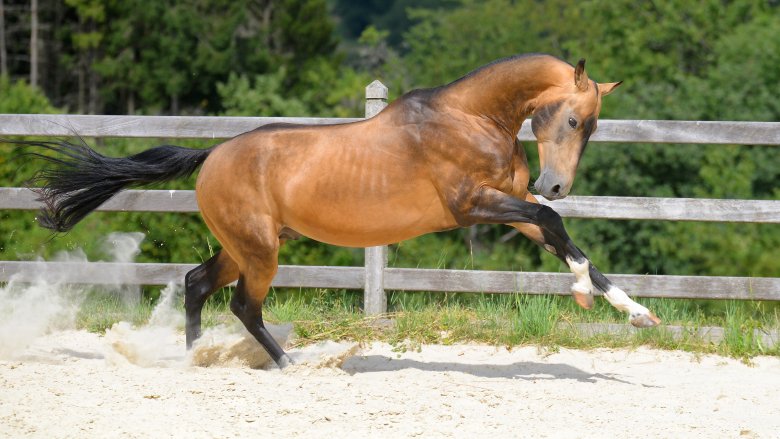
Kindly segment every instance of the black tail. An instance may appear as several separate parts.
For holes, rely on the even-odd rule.
[[[57,166],[39,171],[31,180],[38,185],[32,189],[44,205],[37,219],[41,226],[60,232],[68,231],[88,214],[123,189],[168,181],[189,176],[200,166],[213,149],[192,149],[169,145],[162,145],[125,158],[113,158],[104,156],[89,148],[86,144],[76,145],[65,141],[46,142],[15,141],[16,144],[45,148],[56,153],[52,156],[40,153],[30,153]]]

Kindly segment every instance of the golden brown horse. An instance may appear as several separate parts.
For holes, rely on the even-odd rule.
[[[443,87],[408,92],[371,119],[347,124],[324,126],[273,124],[240,135],[205,151],[164,145],[127,158],[107,158],[86,147],[63,142],[36,144],[65,154],[47,158],[61,165],[38,174],[43,186],[37,189],[46,207],[39,219],[44,226],[60,231],[66,230],[121,189],[187,176],[202,164],[196,187],[197,199],[204,221],[222,245],[222,250],[186,275],[186,334],[188,347],[201,334],[200,313],[207,298],[217,289],[238,279],[230,308],[282,368],[291,361],[264,328],[261,308],[277,269],[277,254],[285,239],[301,235],[333,245],[362,247],[389,244],[424,234],[482,223],[509,224],[565,262],[577,277],[572,289],[577,303],[586,308],[592,307],[594,284],[616,308],[628,313],[632,325],[649,328],[661,320],[608,281],[568,237],[559,215],[548,207],[538,204],[528,189],[530,175],[524,151],[516,139],[521,125],[529,115],[538,141],[541,171],[534,187],[547,199],[565,198],[571,188],[580,158],[596,125],[602,99],[620,83],[596,83],[587,77],[583,59],[574,67],[550,55],[530,54],[499,60]]]

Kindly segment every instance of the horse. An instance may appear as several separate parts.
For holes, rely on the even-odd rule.
[[[622,83],[598,83],[588,78],[583,58],[575,66],[548,54],[527,54],[496,60],[445,86],[408,92],[371,119],[336,125],[270,124],[242,134],[207,149],[191,149],[165,144],[125,158],[104,157],[81,142],[25,142],[56,152],[38,155],[54,164],[37,172],[35,190],[44,206],[37,218],[41,226],[64,233],[120,190],[189,176],[201,167],[196,182],[196,198],[203,219],[222,247],[215,255],[185,275],[186,346],[189,350],[201,334],[201,311],[208,297],[225,285],[237,281],[230,303],[230,309],[282,369],[293,362],[264,327],[262,308],[278,266],[278,251],[286,240],[303,236],[332,245],[359,247],[387,245],[428,233],[481,224],[508,224],[564,262],[576,276],[571,291],[577,303],[587,309],[593,306],[594,288],[600,290],[613,307],[628,314],[629,322],[638,328],[659,325],[660,319],[609,281],[568,236],[560,216],[551,208],[538,203],[529,190],[530,172],[524,150],[516,136],[528,116],[538,143],[540,173],[533,186],[547,200],[563,199],[571,190],[579,161],[596,126],[603,98]]]

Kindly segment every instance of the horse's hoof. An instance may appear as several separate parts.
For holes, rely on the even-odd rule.
[[[284,369],[287,367],[295,364],[291,358],[286,354],[285,354],[277,360],[277,364],[280,369]]]
[[[634,327],[641,328],[648,328],[656,326],[661,323],[661,319],[657,317],[654,313],[648,311],[648,314],[641,314],[630,317],[630,322]]]
[[[188,336],[187,335],[185,344],[186,346],[186,350],[188,351],[192,350],[194,343],[200,338],[200,334],[197,335],[199,336]]]
[[[593,295],[589,293],[585,293],[578,291],[572,291],[572,294],[575,301],[579,306],[587,310],[591,309],[594,304],[594,299]]]

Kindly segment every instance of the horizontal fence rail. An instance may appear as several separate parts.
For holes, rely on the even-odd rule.
[[[385,268],[384,289],[403,291],[436,291],[504,294],[515,293],[568,295],[575,278],[571,273],[550,273],[401,268]],[[198,265],[193,264],[78,262],[7,261],[0,263],[0,281],[34,282],[40,280],[73,284],[119,285],[165,285],[172,282],[181,284],[186,273]],[[717,277],[700,276],[640,275],[610,274],[611,278],[631,295],[655,298],[690,298],[764,300],[780,300],[780,278]],[[365,281],[365,269],[360,267],[298,266],[281,266],[272,283],[273,287],[362,289]]]
[[[96,209],[100,211],[117,211],[170,212],[191,213],[199,211],[195,196],[195,191],[191,190],[127,190],[119,193]],[[27,188],[13,188],[5,187],[0,189],[0,209],[17,210],[37,210],[43,205],[35,199],[39,196]]]
[[[84,137],[187,138],[221,139],[229,138],[271,123],[287,123],[324,125],[359,121],[361,118],[246,117],[202,116],[121,116],[34,114],[28,115],[0,114],[0,136],[71,136],[75,134]],[[597,131],[590,137],[590,142],[671,143],[767,145],[780,145],[780,122],[695,121],[643,120],[599,120]],[[517,136],[522,141],[536,141],[528,121]]]
[[[214,116],[116,116],[94,115],[48,115],[34,114],[28,115],[0,114],[0,136],[32,135],[37,136],[70,136],[77,135],[84,137],[164,138],[188,138],[221,139],[230,138],[242,133],[253,130],[261,126],[276,123],[324,125],[353,122],[363,120],[356,118],[317,118],[295,117],[236,117]]]
[[[780,201],[772,200],[739,200],[672,198],[572,196],[562,200],[549,201],[537,196],[538,201],[553,208],[563,217],[578,218],[664,220],[691,221],[712,221],[766,223],[780,223]],[[199,212],[194,191],[188,190],[129,190],[121,192],[96,210],[103,211],[191,212]],[[37,195],[27,188],[0,188],[0,209],[33,210],[40,208],[41,204],[36,199]]]
[[[493,293],[568,294],[574,279],[572,274],[556,273],[390,268],[379,257],[372,262],[367,259],[367,267],[281,266],[273,282],[274,287],[365,289],[366,303],[377,302],[376,296],[369,300],[367,274],[380,272],[381,285],[375,286],[372,294],[383,295],[385,290],[470,292]],[[231,117],[43,115],[0,115],[0,137],[22,136],[161,138],[226,139],[270,123],[286,123],[323,125],[356,122],[363,118]],[[581,218],[780,223],[780,200],[726,200],[670,198],[574,196],[552,202],[537,197],[541,203],[549,205],[564,217]],[[726,122],[631,120],[600,120],[598,129],[590,139],[595,142],[730,144],[741,145],[780,145],[780,122]],[[87,263],[0,261],[0,282],[16,281],[33,282],[42,278],[66,283],[116,285],[120,284],[163,285],[172,282],[180,283],[194,264],[127,264],[96,262]],[[780,278],[640,275],[612,274],[612,279],[630,294],[642,297],[765,300],[780,300]],[[134,190],[120,193],[98,209],[106,211],[198,212],[193,190]],[[40,206],[34,193],[25,188],[0,188],[0,209],[34,210]],[[381,108],[387,96],[387,89],[376,81],[367,88],[366,108]],[[535,141],[527,122],[517,137],[523,141]]]
[[[563,217],[580,218],[694,221],[707,221],[765,223],[780,223],[780,200],[741,200],[719,199],[669,198],[639,197],[582,196],[572,196],[562,200],[548,201],[537,195],[539,202],[550,206]]]

